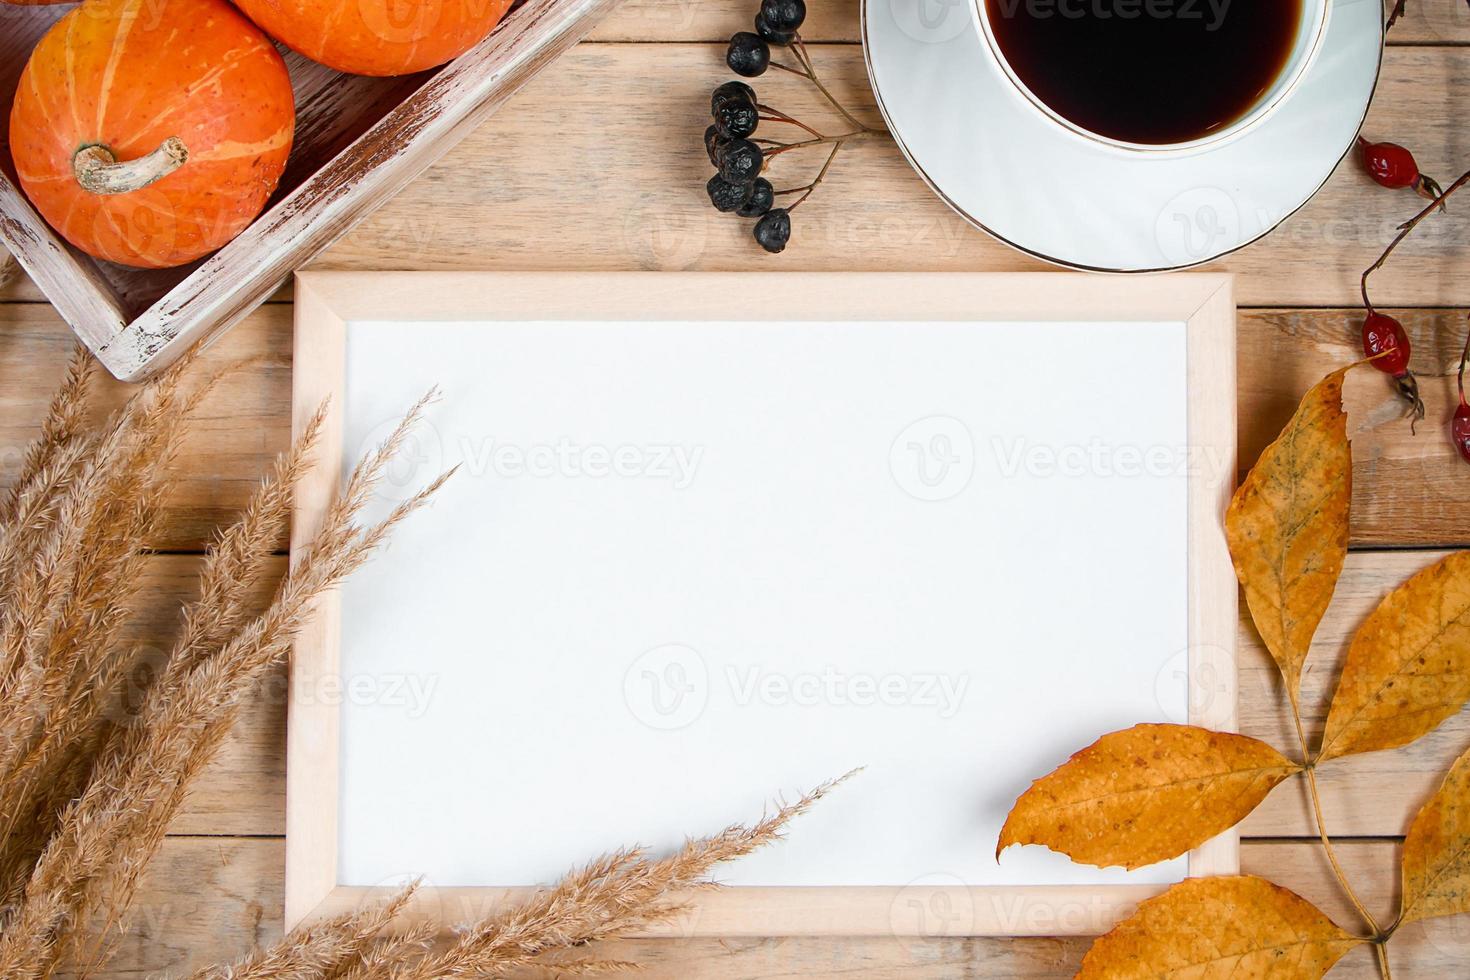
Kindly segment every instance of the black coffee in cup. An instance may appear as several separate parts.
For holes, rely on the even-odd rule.
[[[1304,0],[983,0],[994,39],[1013,72],[1033,95],[1058,115],[1091,132],[1123,142],[1154,145],[1183,143],[1205,138],[1228,127],[1252,111],[1273,88],[1292,61],[1302,26]]]

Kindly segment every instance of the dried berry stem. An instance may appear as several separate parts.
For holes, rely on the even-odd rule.
[[[807,77],[830,104],[850,123],[854,126],[864,130],[869,128],[858,120],[835,98],[818,77],[813,63],[799,34],[792,40],[792,50],[806,69]]]
[[[1363,272],[1361,279],[1361,290],[1364,306],[1370,314],[1377,312],[1369,297],[1368,282],[1370,275],[1379,270],[1402,242],[1430,215],[1437,209],[1442,207],[1445,201],[1463,186],[1470,181],[1470,171],[1463,174],[1416,215],[1400,227],[1399,233],[1376,261]]]
[[[812,182],[803,188],[792,189],[803,191],[800,197],[787,208],[788,212],[793,211],[809,197],[826,176],[833,162],[844,144],[845,140],[838,140],[834,145],[826,161]]]
[[[769,67],[788,72],[810,80],[811,77],[808,72],[803,69],[793,68],[779,62],[771,61]]]
[[[1406,0],[1398,0],[1385,25],[1385,33],[1393,28],[1398,21],[1406,12]]]
[[[815,136],[819,137],[823,135],[816,129],[777,109],[761,103],[757,103],[757,109],[762,112],[769,113],[769,115],[760,116],[760,120],[787,123],[797,126]]]
[[[820,131],[795,119],[767,116],[759,116],[760,121],[783,123],[794,125],[811,134],[819,137],[823,135]],[[755,140],[758,142],[766,142],[775,145],[780,145],[779,141],[769,140]]]
[[[819,136],[815,138],[794,143],[785,144],[772,141],[761,141],[776,147],[764,154],[766,161],[787,151],[820,145],[840,144],[852,140],[857,140],[873,136],[874,132],[870,130],[862,130],[833,136]]]
[[[886,132],[886,130],[867,126],[851,114],[835,97],[819,78],[814,65],[799,34],[792,41],[790,48],[801,67],[796,68],[774,61],[770,62],[770,67],[798,75],[805,78],[812,83],[828,103],[852,125],[861,131],[870,132]]]

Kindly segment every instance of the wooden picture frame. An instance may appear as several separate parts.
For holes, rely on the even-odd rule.
[[[1213,273],[1122,279],[1071,273],[1003,274],[760,273],[762,302],[788,320],[1019,320],[1183,322],[1186,330],[1188,446],[1208,450],[1217,464],[1191,475],[1188,491],[1188,632],[1191,675],[1233,679],[1238,594],[1222,526],[1235,479],[1235,317],[1232,277]],[[298,274],[296,285],[293,417],[296,434],[325,397],[331,404],[318,465],[298,489],[291,541],[293,560],[316,532],[341,477],[345,336],[352,320],[713,320],[731,275],[715,273],[321,273]],[[700,894],[690,914],[658,931],[663,935],[1088,935],[1104,931],[1160,886],[963,887],[915,884],[902,888],[741,887]],[[326,596],[296,643],[290,673],[285,911],[287,928],[339,913],[382,891],[338,885],[339,708],[303,694],[339,671],[339,602],[335,594]],[[528,890],[499,888],[423,888],[407,916],[452,924],[477,917]],[[1189,876],[1238,874],[1238,837],[1231,831],[1190,853]],[[1219,730],[1236,730],[1235,684],[1226,682],[1227,695],[1189,702],[1190,722]]]

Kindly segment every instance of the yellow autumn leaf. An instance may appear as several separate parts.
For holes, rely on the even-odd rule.
[[[1276,785],[1301,769],[1266,743],[1249,737],[1180,725],[1146,724],[1105,736],[1038,781],[1017,800],[1002,829],[996,854],[1014,844],[1040,844],[1088,865],[1136,868],[1177,857],[1234,826],[1251,812]]]
[[[1284,676],[1289,697],[1297,703],[1301,674],[1313,636],[1331,599],[1344,563],[1348,545],[1351,486],[1351,454],[1342,404],[1344,368],[1327,376],[1305,395],[1292,419],[1273,443],[1265,449],[1234,496],[1226,515],[1227,542],[1253,621]]]
[[[1435,794],[1417,815],[1404,842],[1402,857],[1402,906],[1401,921],[1406,922],[1470,912],[1470,751],[1458,759]]]
[[[1344,954],[1363,941],[1347,934],[1310,903],[1290,891],[1256,876],[1187,879],[1158,897],[1141,903],[1136,913],[1095,942],[1085,957],[1076,980],[1150,980],[1219,977],[1234,980],[1313,980],[1324,975]]]
[[[1319,758],[1327,759],[1405,745],[1426,734],[1470,701],[1470,552],[1458,552],[1420,572],[1387,596],[1358,630],[1351,644],[1328,715]]]

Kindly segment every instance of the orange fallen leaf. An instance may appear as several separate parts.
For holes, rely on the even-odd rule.
[[[1325,759],[1401,746],[1417,739],[1457,712],[1470,700],[1470,552],[1457,552],[1415,575],[1385,598],[1357,632],[1350,647],[1326,723],[1319,758]]]
[[[1016,802],[1002,830],[996,854],[1014,844],[1040,844],[1088,865],[1136,868],[1177,857],[1239,823],[1275,786],[1302,768],[1262,741],[1244,736],[1179,725],[1147,724],[1104,736],[1050,774],[1037,780]]]
[[[1351,487],[1351,454],[1342,404],[1343,368],[1327,376],[1305,395],[1292,419],[1273,443],[1265,449],[1234,496],[1225,517],[1229,549],[1255,626],[1284,676],[1289,697],[1297,704],[1301,673],[1313,637],[1331,599],[1344,564],[1348,542]]]
[[[1076,980],[1136,980],[1166,978],[1230,977],[1234,980],[1320,978],[1347,952],[1364,941],[1345,933],[1313,905],[1292,892],[1255,876],[1187,879],[1160,896],[1141,903],[1137,912],[1094,943],[1083,961]]]
[[[1458,759],[1435,794],[1417,815],[1404,842],[1402,860],[1402,906],[1401,921],[1406,922],[1470,912],[1470,751]]]

